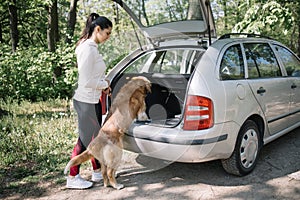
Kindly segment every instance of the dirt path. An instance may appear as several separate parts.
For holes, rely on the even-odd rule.
[[[118,181],[126,186],[120,191],[109,188],[104,188],[101,183],[88,190],[69,190],[62,186],[57,188],[51,189],[39,198],[34,197],[29,199],[57,200],[60,199],[86,199],[90,200],[99,199],[154,199],[158,200],[181,199],[248,199],[263,200],[276,199],[281,200],[285,199],[300,200],[300,127],[290,133],[264,147],[258,164],[254,172],[245,177],[237,177],[229,175],[222,169],[220,162],[216,161],[199,164],[169,163],[127,152],[124,152],[123,161],[119,174]],[[90,171],[87,169],[83,171],[84,178],[90,178]],[[13,199],[17,196],[15,196],[8,199]]]

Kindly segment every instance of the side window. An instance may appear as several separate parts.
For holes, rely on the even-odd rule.
[[[249,78],[261,78],[276,77],[281,76],[281,72],[280,68],[273,51],[272,50],[270,46],[266,43],[246,43],[242,45],[244,45],[247,62],[248,68],[248,74]]]
[[[220,76],[222,80],[230,80],[243,79],[244,77],[244,64],[241,49],[240,45],[236,45],[229,47],[224,54],[224,55],[221,62],[220,71]]]
[[[283,47],[278,45],[273,45],[275,46],[275,50],[277,51],[280,58],[285,67],[286,71],[288,76],[294,76],[300,77],[300,62],[294,54],[292,53],[287,49]]]

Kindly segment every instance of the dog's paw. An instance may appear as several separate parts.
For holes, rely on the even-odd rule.
[[[116,184],[116,186],[114,188],[118,190],[120,190],[124,188],[124,185],[122,184]]]
[[[137,117],[138,120],[143,121],[149,120],[147,114],[144,112],[140,113],[139,113]]]
[[[125,129],[119,129],[119,133],[125,134],[124,133],[128,132],[128,130],[124,128]]]

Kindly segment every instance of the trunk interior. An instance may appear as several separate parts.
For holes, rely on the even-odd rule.
[[[184,103],[188,81],[191,75],[189,74],[173,74],[151,73],[123,73],[113,80],[111,85],[112,89],[112,95],[109,99],[109,105],[112,103],[110,102],[116,95],[122,86],[128,82],[132,77],[139,76],[143,76],[149,79],[152,84],[152,92],[148,94],[145,100],[147,108],[145,113],[148,115],[149,121],[136,121],[136,123],[147,123],[153,125],[168,126],[172,127],[177,125],[180,122],[183,110]]]

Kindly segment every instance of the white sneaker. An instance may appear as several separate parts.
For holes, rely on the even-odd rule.
[[[102,174],[101,172],[94,172],[93,170],[92,175],[92,179],[90,179],[94,182],[99,182],[103,179]]]
[[[103,177],[101,172],[94,172],[93,170],[92,175],[92,179],[90,179],[94,182],[99,182],[104,179],[103,178]],[[116,173],[115,176],[116,179],[118,177],[118,173]]]
[[[92,187],[93,183],[89,181],[84,180],[79,174],[74,177],[67,177],[67,182],[66,187],[72,189],[86,189]]]

